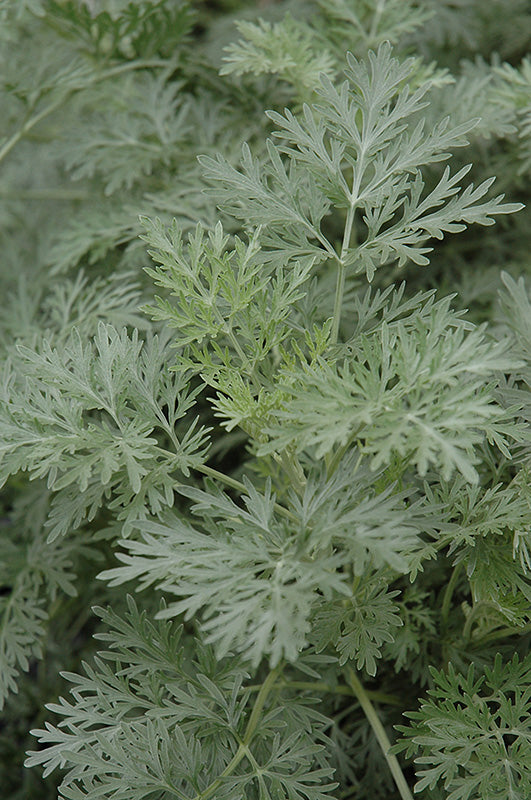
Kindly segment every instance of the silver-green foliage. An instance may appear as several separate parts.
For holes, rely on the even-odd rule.
[[[504,664],[498,654],[492,666],[485,667],[484,674],[476,678],[472,665],[466,675],[457,673],[451,664],[447,674],[432,668],[433,689],[428,690],[429,699],[422,704],[419,711],[406,714],[413,720],[410,728],[400,727],[407,738],[398,748],[408,747],[411,752],[416,752],[418,747],[422,755],[415,758],[419,780],[415,787],[417,793],[427,787],[434,788],[440,780],[448,793],[448,800],[464,800],[471,797],[511,798],[522,800],[531,792],[531,744],[529,734],[531,663],[529,657],[521,662],[516,654],[511,661]]]
[[[213,69],[207,45],[227,15],[165,0],[0,3],[6,33],[0,39],[6,135],[0,142],[0,192],[14,199],[0,214],[6,267],[0,275],[7,299],[0,322],[0,482],[4,488],[0,534],[0,697],[9,723],[16,711],[12,693],[29,689],[39,658],[61,660],[60,647],[78,649],[84,616],[57,627],[57,615],[75,615],[77,591],[96,604],[97,637],[108,648],[65,676],[71,695],[46,705],[54,719],[33,732],[41,745],[26,762],[57,778],[62,800],[322,800],[334,798],[456,800],[525,800],[531,791],[529,638],[531,630],[530,352],[531,306],[525,281],[509,274],[530,269],[521,211],[529,162],[529,66],[466,65],[459,80],[447,42],[487,43],[495,25],[476,0],[462,4],[384,0],[323,0],[314,7],[293,1],[288,15],[239,21],[239,36]],[[510,263],[487,262],[501,292],[467,314],[461,296],[482,281],[483,260],[498,249]],[[20,43],[36,47],[41,81],[15,56]],[[490,151],[515,202],[491,192]],[[27,204],[32,204],[34,241],[19,224]],[[462,33],[458,23],[475,14],[484,22]],[[429,698],[400,726],[426,686]],[[507,231],[521,242],[514,252],[506,245]],[[404,759],[417,771],[409,786]],[[96,582],[89,561],[103,562]],[[422,59],[432,49],[440,65]]]
[[[412,89],[408,83],[416,71],[414,58],[399,63],[386,43],[362,63],[349,54],[345,81],[337,87],[323,74],[318,92],[319,100],[313,107],[306,105],[298,119],[287,109],[284,115],[270,112],[278,145],[268,144],[269,163],[264,171],[245,147],[241,170],[236,170],[222,158],[201,158],[207,176],[222,185],[214,190],[225,209],[253,225],[268,225],[264,243],[279,260],[311,252],[317,259],[336,258],[343,269],[349,267],[352,273],[365,272],[370,282],[379,266],[397,261],[402,266],[408,259],[425,266],[432,248],[423,246],[429,238],[443,239],[444,234],[463,231],[468,223],[493,224],[492,214],[516,212],[518,204],[501,203],[501,195],[481,203],[493,181],[493,177],[474,187],[471,183],[461,191],[461,182],[471,167],[464,167],[453,174],[447,166],[433,188],[426,190],[422,167],[449,159],[448,149],[467,144],[465,136],[474,126],[474,119],[453,128],[447,116],[428,131],[420,113],[426,106],[431,79]],[[332,208],[345,209],[344,233],[339,254],[327,239],[322,227]],[[363,224],[354,243],[355,211]],[[281,159],[281,153],[288,156],[287,163]]]
[[[326,761],[322,740],[326,719],[299,704],[293,711],[288,702],[280,725],[275,708],[263,708],[267,695],[263,691],[254,696],[244,687],[249,675],[234,659],[220,660],[207,648],[199,646],[192,658],[182,647],[181,629],[167,622],[152,623],[129,597],[126,617],[119,617],[110,610],[95,609],[110,631],[97,637],[109,643],[109,650],[100,653],[93,666],[85,665],[85,675],[65,674],[72,685],[72,701],[62,698],[48,709],[64,718],[59,727],[50,726],[34,733],[46,747],[29,755],[28,765],[45,765],[45,771],[71,765],[59,793],[66,800],[105,796],[120,800],[157,794],[162,797],[224,797],[231,800],[241,797],[285,796],[310,800],[325,800],[336,784],[329,780],[333,771]],[[247,759],[252,757],[253,771],[246,769]]]

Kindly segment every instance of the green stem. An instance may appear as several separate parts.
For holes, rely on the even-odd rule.
[[[218,778],[211,783],[204,791],[195,796],[194,800],[206,800],[216,793],[222,783],[224,778],[232,774],[244,757],[249,755],[249,746],[259,722],[266,700],[283,668],[282,663],[271,671],[262,685],[257,697],[242,740],[235,754]]]
[[[374,733],[387,762],[394,779],[402,800],[413,800],[412,794],[406,781],[396,757],[390,753],[391,745],[384,728],[364,688],[350,666],[347,670],[348,682],[359,702]]]
[[[483,645],[489,642],[513,636],[523,636],[531,632],[531,623],[518,628],[508,627],[500,628],[476,640],[478,647]]]
[[[141,60],[124,63],[109,68],[95,77],[95,82],[101,81],[114,76],[136,70],[136,69],[169,67],[170,65],[169,61],[165,59],[144,59],[146,60]]]
[[[215,469],[204,464],[194,466],[195,470],[223,483],[247,495],[247,489],[245,485],[239,481],[234,479]],[[278,513],[292,521],[297,521],[296,516],[282,505],[275,503],[274,508]]]
[[[67,201],[88,199],[92,196],[89,192],[82,190],[74,190],[58,188],[52,188],[50,189],[28,189],[8,190],[0,189],[0,197],[12,199],[37,200],[63,200]]]
[[[451,576],[444,593],[441,609],[441,619],[443,628],[446,629],[448,625],[448,620],[452,596],[458,581],[462,567],[462,563],[458,563],[454,568]]]
[[[337,343],[341,314],[345,282],[345,268],[343,263],[339,260],[338,264],[338,268],[333,315],[333,320],[331,332],[330,343],[332,345]]]
[[[347,686],[333,686],[324,682],[296,681],[281,680],[277,684],[276,688],[281,689],[306,690],[349,696],[355,696],[352,689]],[[398,697],[377,691],[368,691],[367,689],[366,694],[372,701],[400,707],[402,703]],[[262,684],[255,686],[252,685],[244,688],[248,691],[259,691]]]
[[[480,601],[474,605],[467,617],[463,629],[462,637],[465,642],[469,642],[471,638],[472,626],[477,618],[485,608],[491,607],[496,608],[491,602]]]
[[[370,28],[367,38],[367,44],[368,48],[375,45],[373,44],[376,40],[376,35],[378,28],[379,23],[383,12],[383,8],[385,4],[381,2],[377,2]]]
[[[8,139],[0,149],[0,162],[4,159],[20,140],[36,125],[43,119],[50,114],[63,103],[65,96],[62,96],[54,102],[47,106],[38,113],[28,119],[17,132]]]
[[[67,100],[73,93],[81,88],[86,88],[83,86],[68,89],[58,98],[32,117],[29,117],[26,121],[4,144],[0,149],[0,162],[4,159],[20,140],[34,127],[41,121],[48,116]],[[168,66],[168,62],[166,61],[152,59],[143,61],[131,62],[111,68],[94,77],[92,83],[96,83],[119,74],[135,69],[157,66]]]
[[[306,483],[306,479],[301,465],[296,457],[293,453],[289,454],[283,451],[276,459],[287,474],[291,484],[300,495],[304,490]]]
[[[334,303],[333,318],[330,341],[331,345],[335,344],[338,338],[345,284],[345,259],[349,249],[351,239],[357,200],[357,196],[353,196],[347,214],[340,256],[336,256],[338,263],[338,270],[336,284],[336,290]]]
[[[338,448],[338,449],[333,455],[327,467],[327,479],[329,480],[336,470],[345,454],[356,440],[361,427],[356,429],[350,436],[346,443]],[[364,454],[361,452],[354,468],[353,474],[355,474],[360,464]]]
[[[242,363],[242,365],[246,370],[249,377],[258,395],[260,391],[261,387],[260,381],[255,372],[249,360],[238,341],[231,328],[229,328],[224,330]]]
[[[232,774],[234,770],[245,756],[247,748],[244,745],[240,744],[236,753],[227,766],[216,780],[215,780],[201,793],[195,796],[194,800],[206,800],[214,794],[222,784],[224,778]]]
[[[259,721],[264,705],[267,698],[274,686],[278,676],[282,673],[283,666],[282,662],[270,671],[259,692],[244,735],[243,742],[245,745],[249,744]]]
[[[241,482],[205,464],[197,464],[193,469],[242,493],[247,495],[247,487]],[[280,504],[275,502],[274,507],[275,511],[291,521],[297,522],[297,516]],[[162,427],[168,434],[177,452],[180,449],[180,445],[174,431],[167,425],[163,424]],[[169,459],[173,458],[173,453],[160,447],[156,449]],[[163,417],[160,421],[164,423]]]

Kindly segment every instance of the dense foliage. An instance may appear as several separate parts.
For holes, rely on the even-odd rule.
[[[1,379],[0,384],[0,793],[4,800],[395,800],[530,800],[531,791],[531,243],[528,211],[531,158],[531,9],[527,0],[323,0],[183,2],[172,0],[0,0]]]

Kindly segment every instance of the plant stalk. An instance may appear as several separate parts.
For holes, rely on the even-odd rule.
[[[221,785],[224,778],[232,774],[237,765],[241,762],[243,758],[250,755],[249,750],[249,746],[259,722],[266,700],[283,668],[283,664],[281,663],[271,671],[262,685],[257,697],[242,740],[235,754],[218,778],[211,783],[204,791],[194,797],[193,800],[207,800],[215,794]]]
[[[217,470],[204,464],[201,464],[193,467],[196,471],[200,472],[233,488],[245,494],[247,493],[247,489],[244,484],[237,480],[232,478]],[[274,507],[277,512],[278,513],[292,521],[297,521],[296,516],[285,507],[275,502]]]
[[[333,686],[323,682],[301,681],[296,681],[282,680],[277,683],[276,688],[281,689],[296,689],[305,690],[335,694],[352,697],[354,691],[348,686]],[[371,691],[367,690],[365,694],[373,701],[393,705],[398,707],[402,705],[400,699],[396,696],[377,691]],[[245,687],[247,691],[260,691],[262,684]]]
[[[347,213],[341,251],[339,257],[337,257],[338,265],[332,327],[331,331],[330,344],[333,345],[337,343],[340,323],[345,284],[345,259],[349,249],[357,201],[357,196],[356,200],[352,200]]]
[[[406,781],[399,764],[396,756],[390,753],[391,745],[384,728],[364,688],[351,667],[347,668],[347,680],[359,702],[371,726],[382,751],[386,759],[402,800],[413,800],[413,796]]]
[[[66,88],[63,94],[54,101],[37,113],[29,117],[26,121],[3,145],[0,149],[0,162],[4,159],[20,140],[26,136],[29,131],[59,107],[74,93],[85,87],[82,85],[75,87]],[[95,75],[92,82],[96,83],[119,74],[135,69],[150,67],[168,66],[168,63],[159,59],[149,59],[144,61],[130,62],[112,67],[98,75]]]
[[[442,625],[445,630],[447,627],[451,601],[455,588],[461,572],[462,564],[458,563],[454,568],[451,576],[444,593],[441,609],[441,615]]]

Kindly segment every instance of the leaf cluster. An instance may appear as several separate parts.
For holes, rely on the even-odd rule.
[[[254,6],[239,0],[192,4],[170,0],[0,0],[0,227],[2,240],[0,350],[0,779],[7,800],[57,796],[65,800],[281,800],[412,800],[526,800],[530,793],[531,504],[529,227],[523,205],[529,202],[529,15],[522,0],[447,0],[291,0]],[[30,729],[39,746],[21,768]]]

